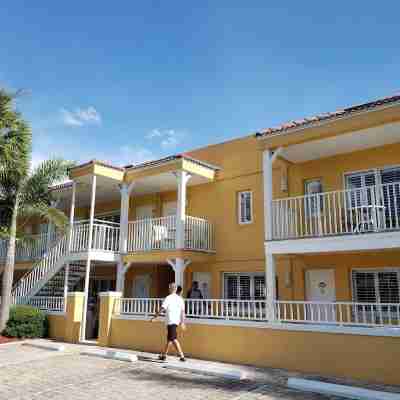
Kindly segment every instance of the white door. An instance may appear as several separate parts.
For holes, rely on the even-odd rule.
[[[199,289],[200,289],[203,296],[203,298],[211,298],[211,273],[205,272],[194,272],[193,275],[193,281],[197,281],[199,285]]]
[[[135,212],[137,221],[138,220],[148,218],[152,218],[153,216],[153,205],[141,205],[143,206],[137,206]]]
[[[162,208],[162,215],[163,217],[168,216],[175,216],[177,211],[177,204],[174,200],[174,202],[167,202],[163,203]]]
[[[132,294],[134,298],[149,298],[150,296],[150,289],[151,279],[150,275],[140,275],[135,278],[133,285],[133,292]]]
[[[334,321],[336,317],[336,310],[334,304],[317,304],[319,303],[333,303],[336,301],[335,280],[335,273],[334,269],[321,269],[317,270],[310,270],[306,271],[306,300],[312,302],[318,302],[314,304],[307,305],[307,318],[319,322],[327,322]]]
[[[317,270],[310,270],[306,271],[306,301],[325,302],[332,302],[336,301],[335,284],[335,273],[334,269],[321,269]]]

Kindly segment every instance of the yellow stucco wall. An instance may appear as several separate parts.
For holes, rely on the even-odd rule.
[[[395,338],[311,332],[298,332],[272,329],[194,324],[189,323],[187,331],[178,334],[187,355],[198,358],[266,367],[281,368],[309,373],[358,379],[389,384],[400,384],[400,378],[396,363],[400,356],[399,338]],[[165,328],[162,322],[149,323],[149,321],[113,319],[109,344],[114,347],[128,348],[142,351],[159,352],[165,342]]]
[[[342,253],[294,256],[277,258],[277,271],[279,288],[278,291],[279,299],[284,300],[306,300],[305,283],[305,275],[307,270],[318,269],[335,269],[336,301],[352,301],[351,282],[351,273],[352,269],[376,268],[400,268],[400,251],[388,250],[387,251]],[[287,273],[289,273],[290,284],[288,285]]]
[[[52,339],[63,341],[65,340],[66,326],[66,319],[65,315],[60,315],[50,314],[49,316],[48,314],[49,328],[49,337]]]
[[[330,191],[341,190],[345,188],[344,175],[346,173],[395,165],[400,165],[400,143],[392,144],[361,151],[329,157],[297,164],[290,164],[288,171],[289,192],[286,196],[295,196],[304,194],[304,181],[308,179],[321,178],[322,180],[323,191]]]

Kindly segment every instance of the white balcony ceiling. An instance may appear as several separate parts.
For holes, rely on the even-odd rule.
[[[297,163],[333,156],[339,154],[343,154],[366,149],[400,142],[400,122],[399,122],[352,132],[333,137],[294,145],[285,148],[282,154],[283,157],[292,162]]]
[[[138,196],[147,194],[171,191],[177,191],[177,180],[175,176],[171,171],[165,173],[144,178],[137,182],[132,192],[131,196]],[[106,203],[114,201],[120,201],[119,183],[111,179],[101,176],[97,176],[96,193],[96,204],[102,203]],[[90,205],[91,187],[91,176],[87,175],[77,179],[76,202],[76,207],[85,207]],[[72,187],[59,191],[56,195],[61,201],[60,207],[64,209],[69,209],[72,195]],[[205,178],[194,174],[188,182],[188,186],[192,186],[210,182]]]

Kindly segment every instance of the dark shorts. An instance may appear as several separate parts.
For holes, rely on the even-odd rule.
[[[169,341],[173,341],[177,339],[177,325],[175,324],[170,324],[172,325],[167,325],[167,340]]]

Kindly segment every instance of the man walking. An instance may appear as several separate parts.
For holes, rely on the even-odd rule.
[[[185,307],[183,299],[178,295],[176,294],[177,288],[176,283],[171,283],[169,286],[169,294],[163,302],[161,308],[151,320],[152,323],[162,312],[165,312],[167,331],[167,343],[165,347],[164,352],[160,354],[159,359],[165,361],[171,344],[173,344],[179,356],[180,361],[186,361],[179,342],[177,339],[177,328],[180,324],[183,330],[185,330],[184,317],[185,319]]]

